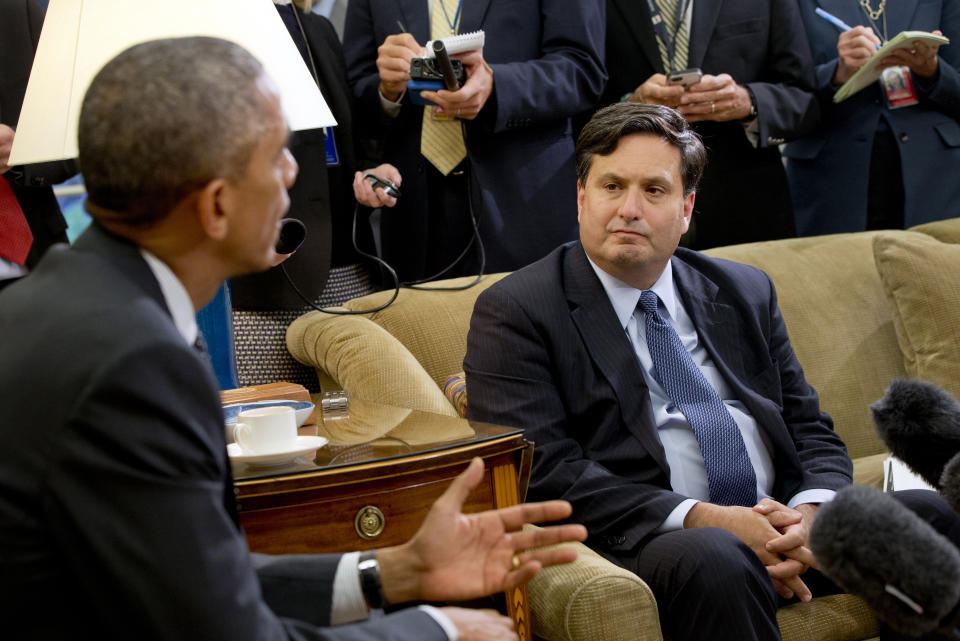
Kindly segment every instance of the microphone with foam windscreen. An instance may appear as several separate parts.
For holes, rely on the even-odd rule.
[[[277,241],[275,245],[275,252],[278,254],[288,254],[297,250],[304,241],[306,234],[306,227],[302,221],[292,218],[284,218],[278,222],[279,232]]]
[[[884,396],[870,406],[872,416],[880,437],[893,454],[904,462],[933,487],[940,489],[944,469],[948,462],[960,452],[960,403],[947,392],[932,383],[907,379],[896,379],[891,383]]]
[[[820,506],[810,533],[810,545],[824,573],[847,591],[864,599],[879,618],[901,633],[917,637],[937,630],[953,638],[960,638],[956,628],[960,623],[960,554],[952,543],[901,503],[875,488],[860,486],[850,486],[838,492],[833,500]]]
[[[450,59],[443,41],[438,39],[433,42],[433,49],[439,70],[441,74],[446,89],[450,91],[455,91],[460,88]]]

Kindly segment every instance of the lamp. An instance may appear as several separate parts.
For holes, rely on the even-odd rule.
[[[11,165],[73,158],[77,157],[77,124],[83,96],[92,78],[106,62],[134,44],[158,38],[206,35],[237,42],[258,58],[279,88],[285,116],[290,127],[296,130],[336,125],[335,120],[288,33],[271,0],[162,0],[158,1],[108,0],[55,0],[49,5],[30,77],[10,158]]]

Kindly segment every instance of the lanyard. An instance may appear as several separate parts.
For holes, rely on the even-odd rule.
[[[444,14],[445,19],[451,31],[451,35],[457,33],[457,27],[459,22],[463,1],[464,0],[458,0],[458,5],[453,20],[450,19],[444,0],[440,0],[440,4]]]
[[[677,36],[685,21],[688,10],[693,0],[680,0],[672,35],[668,32],[666,24],[660,11],[653,0],[647,0],[651,20],[653,28],[658,39],[663,43],[667,53],[666,73],[670,73],[674,62],[675,42]]]

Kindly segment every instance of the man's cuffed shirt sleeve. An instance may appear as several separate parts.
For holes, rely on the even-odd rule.
[[[690,498],[683,501],[675,507],[663,522],[656,530],[657,534],[684,529],[684,522],[686,516],[693,506],[701,501]]]
[[[334,580],[330,619],[332,625],[342,624],[369,619],[370,611],[363,597],[358,571],[359,551],[343,554],[338,565]]]
[[[799,505],[808,503],[813,504],[819,504],[829,502],[834,498],[837,491],[825,489],[812,489],[802,491],[792,497],[786,505],[792,509]]]
[[[456,627],[450,619],[442,611],[432,606],[426,605],[422,605],[417,608],[423,611],[433,618],[438,625],[443,629],[450,641],[458,641],[459,635]]]

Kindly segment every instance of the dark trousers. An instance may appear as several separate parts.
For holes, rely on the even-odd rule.
[[[632,569],[648,584],[656,598],[664,636],[676,641],[741,641],[780,640],[780,634],[776,619],[778,597],[764,565],[752,550],[731,533],[717,528],[702,528],[675,531],[656,536],[642,548]]]
[[[788,603],[777,595],[766,569],[752,550],[731,533],[717,528],[703,528],[669,532],[655,537],[642,547],[631,569],[648,584],[656,598],[664,636],[674,641],[701,641],[708,638],[712,641],[778,641],[781,637],[776,618],[777,608]],[[960,547],[960,518],[938,494],[922,490],[894,492],[892,495]],[[840,589],[817,571],[809,570],[802,578],[815,597],[838,593]],[[911,638],[900,636],[882,627],[881,640],[886,641],[906,641]],[[923,641],[932,641],[938,637],[924,637]]]

